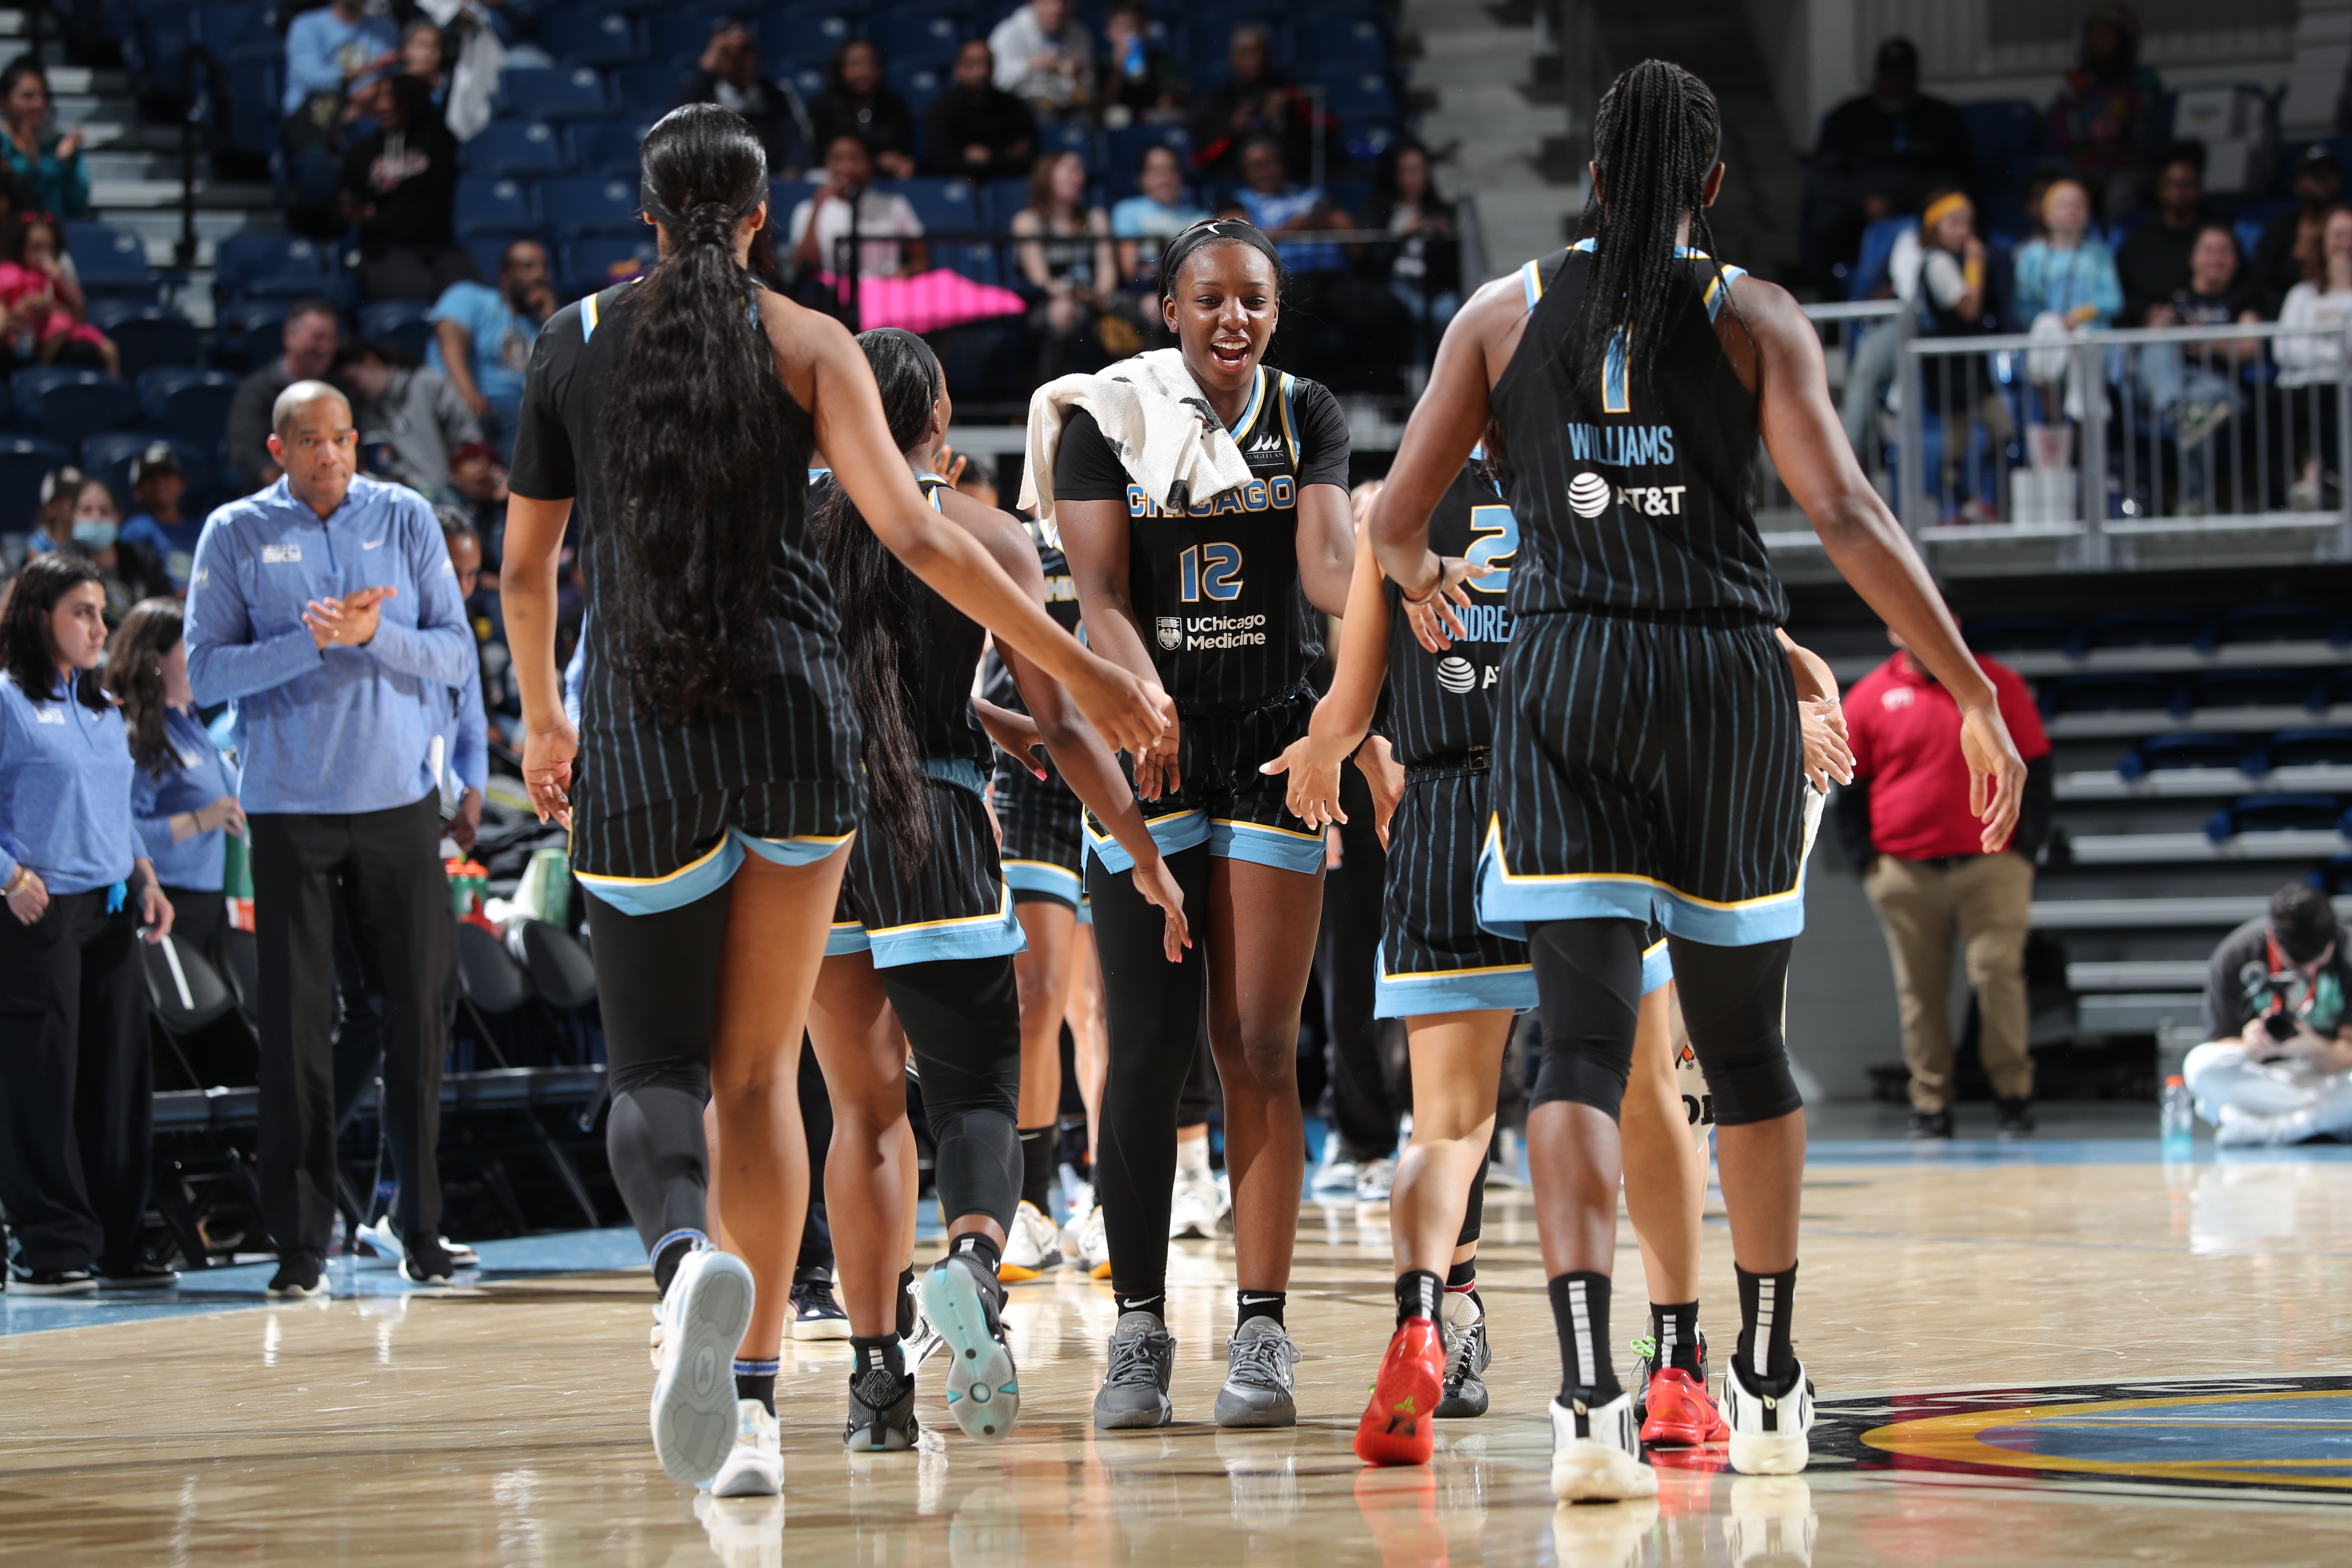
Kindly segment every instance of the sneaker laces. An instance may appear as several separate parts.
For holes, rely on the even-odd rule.
[[[1449,1393],[1454,1391],[1472,1373],[1478,1339],[1484,1333],[1484,1319],[1459,1330],[1448,1328],[1444,1331],[1446,1349],[1444,1381]]]
[[[1115,1337],[1110,1343],[1107,1385],[1159,1385],[1159,1356],[1171,1342],[1164,1329],[1126,1337]]]
[[[1279,1333],[1231,1341],[1229,1350],[1229,1381],[1288,1387],[1290,1369],[1299,1356],[1297,1347],[1286,1334]]]
[[[813,1282],[793,1288],[792,1298],[796,1315],[802,1318],[841,1316],[841,1310],[829,1283]]]

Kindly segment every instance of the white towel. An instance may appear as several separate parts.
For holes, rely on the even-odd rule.
[[[1165,349],[1131,357],[1097,374],[1065,376],[1039,387],[1032,396],[1027,425],[1025,470],[1017,504],[1054,528],[1053,473],[1063,429],[1073,406],[1087,409],[1134,481],[1173,511],[1182,511],[1250,482],[1253,476],[1238,447],[1184,365],[1180,349]]]

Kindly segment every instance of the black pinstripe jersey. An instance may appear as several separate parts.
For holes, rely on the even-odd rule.
[[[1067,632],[1080,637],[1080,607],[1068,564],[1058,544],[1047,541],[1034,521],[1024,521],[1024,525],[1037,552],[1045,584],[1045,610]],[[986,656],[982,695],[996,705],[1019,713],[1028,711],[1015,682],[992,646]]]
[[[902,675],[914,707],[916,742],[925,758],[970,760],[988,767],[993,748],[970,705],[986,637],[984,628],[954,607],[893,558],[887,567],[901,576],[900,600],[910,609],[909,623],[902,631]],[[949,488],[944,478],[926,474],[918,482],[937,510],[937,491]]]
[[[604,511],[598,451],[605,394],[624,351],[635,315],[627,284],[564,307],[541,328],[526,375],[510,486],[515,494],[540,500],[572,500],[586,589],[579,773],[604,810],[617,810],[708,792],[737,790],[776,781],[855,781],[861,738],[845,679],[832,585],[806,532],[806,458],[814,443],[810,417],[788,396],[776,440],[788,456],[773,507],[774,534],[765,644],[770,676],[761,694],[730,714],[679,724],[637,708],[625,666],[622,615],[607,602],[620,568],[617,542]],[[677,440],[690,447],[694,432],[680,428]]]
[[[1451,485],[1429,518],[1430,545],[1440,555],[1463,557],[1499,568],[1493,576],[1467,583],[1472,608],[1455,609],[1468,636],[1443,654],[1431,654],[1419,644],[1401,606],[1401,591],[1392,580],[1382,583],[1389,608],[1388,671],[1380,731],[1388,737],[1398,761],[1408,765],[1492,745],[1494,728],[1494,690],[1510,637],[1509,563],[1517,547],[1517,528],[1512,512],[1481,459],[1474,457]]]
[[[1598,375],[1574,363],[1580,311],[1594,261],[1590,240],[1523,267],[1519,277],[1532,319],[1492,394],[1512,474],[1507,494],[1522,531],[1510,604],[1521,615],[1582,608],[1732,612],[1775,624],[1787,619],[1787,601],[1753,519],[1751,494],[1759,445],[1756,396],[1742,385],[1711,325],[1728,291],[1706,256],[1686,252],[1685,297],[1648,374],[1630,376],[1622,334],[1611,343]]]
[[[1176,514],[1131,480],[1089,413],[1074,409],[1060,443],[1054,479],[1057,500],[1120,500],[1129,510],[1131,602],[1163,686],[1182,710],[1255,708],[1300,688],[1322,649],[1320,616],[1305,596],[1297,565],[1297,493],[1310,483],[1347,486],[1350,446],[1345,417],[1333,395],[1322,384],[1261,367],[1250,403],[1231,433],[1254,475],[1249,484]]]

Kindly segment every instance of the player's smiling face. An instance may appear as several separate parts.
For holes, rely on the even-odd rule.
[[[1206,393],[1244,393],[1276,330],[1278,318],[1277,285],[1271,261],[1253,245],[1234,241],[1204,245],[1185,258],[1178,285],[1162,305],[1167,327],[1179,337],[1187,368]]]

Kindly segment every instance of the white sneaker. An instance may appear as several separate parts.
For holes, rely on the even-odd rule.
[[[1394,1181],[1395,1163],[1392,1158],[1383,1157],[1363,1163],[1359,1166],[1354,1193],[1359,1206],[1378,1206],[1389,1204]]]
[[[923,1306],[922,1279],[919,1276],[905,1287],[906,1294],[913,1304],[912,1329],[902,1340],[902,1358],[906,1371],[911,1375],[921,1363],[944,1345],[943,1336],[930,1321]]]
[[[1356,1163],[1344,1158],[1336,1136],[1327,1139],[1325,1156],[1314,1172],[1309,1189],[1317,1197],[1336,1197],[1353,1196],[1358,1182],[1359,1171]]]
[[[1077,1238],[1078,1250],[1077,1260],[1093,1279],[1108,1279],[1112,1274],[1103,1210],[1097,1205],[1090,1210],[1078,1230]]]
[[[1801,1363],[1794,1389],[1777,1398],[1754,1392],[1744,1383],[1736,1358],[1728,1364],[1723,1379],[1722,1411],[1730,1430],[1729,1457],[1733,1469],[1743,1475],[1791,1476],[1803,1472],[1809,1461],[1809,1430],[1813,1419],[1813,1395]]]
[[[1645,1559],[1652,1531],[1659,1516],[1655,1499],[1638,1499],[1609,1506],[1558,1507],[1552,1521],[1552,1542],[1557,1568],[1639,1568]]]
[[[724,1498],[779,1496],[782,1473],[778,1418],[755,1399],[737,1399],[737,1429],[734,1445],[708,1487],[712,1495]]]
[[[1214,1237],[1219,1207],[1217,1184],[1213,1177],[1179,1180],[1172,1194],[1168,1234],[1171,1239],[1210,1239]]]
[[[1606,1405],[1590,1409],[1561,1405],[1556,1396],[1549,1406],[1554,1437],[1551,1479],[1554,1497],[1563,1502],[1655,1498],[1657,1489],[1655,1470],[1643,1461],[1632,1392],[1626,1390]]]
[[[695,1499],[695,1514],[706,1531],[708,1544],[722,1568],[783,1568],[784,1505],[780,1496],[718,1500],[705,1493]]]
[[[650,1424],[656,1454],[666,1473],[683,1484],[699,1486],[716,1476],[728,1457],[737,1426],[732,1360],[751,1316],[756,1289],[750,1270],[740,1259],[719,1250],[702,1247],[682,1259],[663,1299],[658,1343],[659,1371],[650,1406]]]
[[[1033,1280],[1062,1261],[1057,1228],[1036,1206],[1024,1200],[1016,1208],[997,1271],[1000,1281],[1015,1282]]]
[[[1723,1531],[1733,1568],[1766,1563],[1803,1565],[1811,1563],[1818,1529],[1808,1484],[1794,1477],[1744,1477],[1732,1484]]]
[[[356,1244],[363,1246],[376,1261],[388,1262],[396,1268],[405,1261],[405,1252],[391,1215],[387,1213],[373,1223],[361,1226],[353,1238]],[[454,1268],[468,1268],[479,1267],[479,1255],[469,1246],[441,1237],[441,1245]]]

